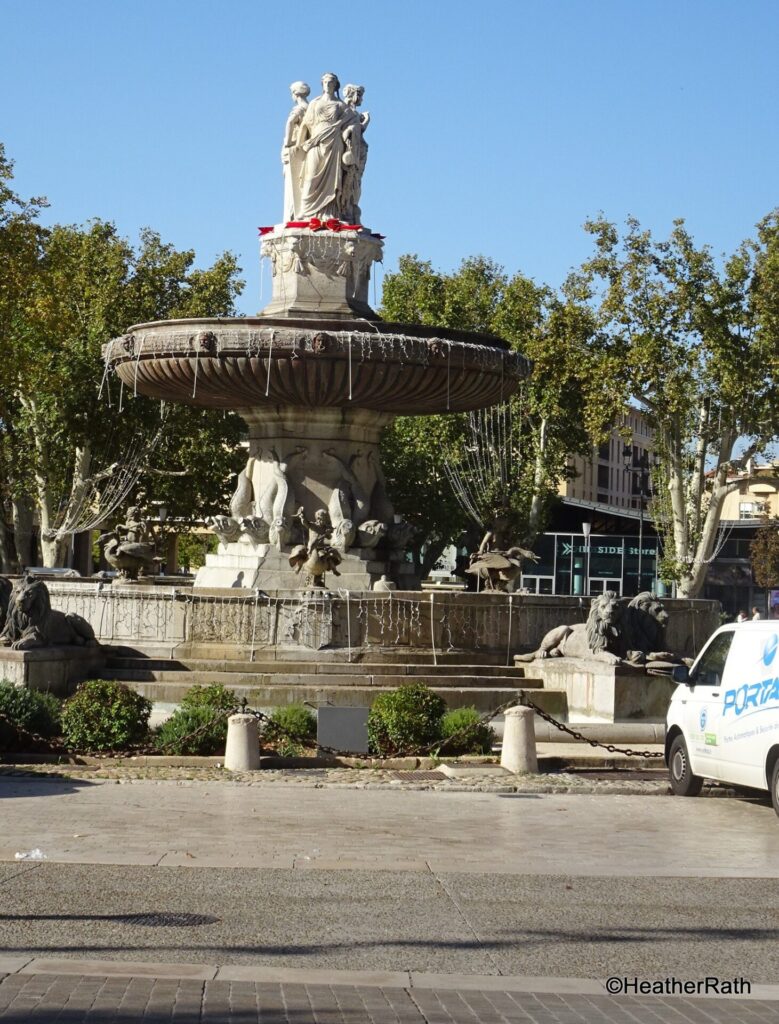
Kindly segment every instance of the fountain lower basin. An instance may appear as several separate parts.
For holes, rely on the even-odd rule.
[[[529,362],[500,339],[488,335],[375,321],[297,321],[262,317],[166,321],[136,325],[103,348],[107,367],[115,371],[126,388],[153,397],[211,408],[254,409],[285,405],[307,408],[338,407],[362,408],[402,415],[468,411],[498,402],[512,394],[529,371]]]

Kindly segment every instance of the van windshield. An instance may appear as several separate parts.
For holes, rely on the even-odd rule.
[[[717,635],[708,646],[694,670],[690,675],[689,682],[695,685],[717,686],[721,684],[727,657],[735,632],[731,630]]]

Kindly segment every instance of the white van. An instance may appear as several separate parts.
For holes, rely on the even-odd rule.
[[[673,677],[678,684],[668,709],[665,754],[672,790],[676,795],[695,796],[700,792],[704,779],[769,791],[775,811],[779,816],[779,621],[752,621],[720,627],[712,636],[690,669],[680,667],[674,670]]]

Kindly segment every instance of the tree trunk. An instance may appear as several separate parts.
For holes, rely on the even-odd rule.
[[[547,443],[547,421],[545,417],[541,422],[538,447],[535,461],[533,487],[528,523],[528,533],[527,542],[532,543],[540,531],[543,511],[544,507],[543,490],[546,475],[545,466],[545,455]]]
[[[49,567],[62,567],[68,564],[72,553],[73,541],[72,530],[77,526],[85,496],[89,483],[89,471],[91,467],[91,445],[87,442],[84,446],[76,449],[70,493],[62,521],[65,530],[54,529],[54,518],[52,514],[52,497],[45,472],[46,464],[41,453],[41,470],[36,477],[38,485],[41,523],[41,540],[45,565]],[[39,453],[43,449],[39,444]]]
[[[7,575],[12,571],[11,568],[10,537],[6,527],[4,510],[2,504],[0,504],[0,573]]]
[[[38,564],[37,550],[34,540],[34,527],[33,502],[29,496],[25,495],[12,500],[14,535],[16,554],[16,567],[20,572],[28,566]]]

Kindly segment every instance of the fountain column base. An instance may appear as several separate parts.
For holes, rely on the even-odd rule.
[[[208,555],[196,578],[195,587],[246,588],[274,591],[302,590],[310,586],[304,569],[298,572],[288,559],[295,547],[309,543],[309,530],[298,519],[299,509],[309,524],[325,511],[333,531],[328,542],[343,554],[338,570],[325,575],[327,588],[367,591],[384,575],[405,590],[418,588],[413,566],[404,556],[409,528],[398,519],[387,496],[380,464],[379,442],[382,429],[394,418],[391,414],[365,409],[283,407],[239,410],[249,429],[249,459],[239,478],[228,516],[214,517],[211,524],[221,540],[217,552]]]
[[[218,553],[206,555],[206,565],[199,569],[194,584],[196,588],[232,588],[257,589],[266,592],[307,590],[305,572],[297,573],[289,564],[289,551],[279,551],[269,545],[258,545],[254,552],[239,542],[220,546]],[[337,577],[334,573],[326,574],[326,586],[328,590],[370,591],[383,574],[397,582],[398,589],[407,590],[420,589],[411,562],[391,562],[381,559],[381,553],[367,549],[353,548],[344,554]]]

